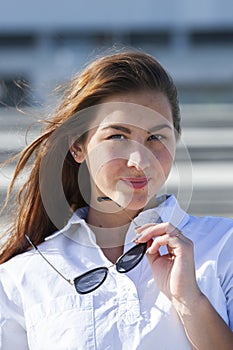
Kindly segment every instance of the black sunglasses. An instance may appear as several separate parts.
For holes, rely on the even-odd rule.
[[[91,292],[95,290],[102,285],[107,277],[110,267],[116,266],[116,270],[120,273],[125,273],[131,270],[139,264],[143,257],[146,251],[147,247],[147,242],[137,244],[129,250],[119,257],[115,264],[108,267],[98,267],[88,271],[75,278],[72,280],[67,278],[58,270],[51,264],[38,248],[31,240],[28,235],[24,234],[29,243],[41,256],[60,276],[70,284],[75,286],[77,293],[82,294],[86,294]],[[130,217],[126,210],[119,205],[119,204],[115,202],[118,206],[122,208],[125,213],[134,224],[135,225],[135,229],[139,227],[132,217]],[[108,197],[97,197],[98,202],[109,201],[113,201]]]
[[[67,278],[58,270],[51,264],[38,248],[31,240],[28,235],[24,234],[26,238],[29,243],[41,256],[59,275],[71,285],[74,285],[77,293],[82,294],[86,294],[91,292],[95,290],[102,285],[106,278],[108,274],[110,266],[116,266],[116,270],[120,273],[125,273],[131,270],[139,264],[143,257],[146,251],[147,247],[147,243],[140,243],[136,245],[129,250],[118,258],[117,262],[108,267],[98,267],[88,271],[75,278],[72,280]]]

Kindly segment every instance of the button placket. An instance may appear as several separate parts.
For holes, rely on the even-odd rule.
[[[117,278],[116,279],[117,288],[118,294],[117,292],[118,304],[118,312],[119,322],[122,322],[124,324],[134,324],[136,320],[140,317],[140,306],[137,289],[133,281],[125,274],[124,275],[118,274]]]

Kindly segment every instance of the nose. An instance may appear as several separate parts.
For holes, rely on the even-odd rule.
[[[128,167],[134,167],[138,170],[143,170],[150,166],[148,165],[150,164],[148,155],[144,152],[137,150],[138,151],[134,151],[129,154],[129,158],[127,164]]]

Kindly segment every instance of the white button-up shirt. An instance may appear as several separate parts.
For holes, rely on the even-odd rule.
[[[49,350],[95,350],[133,350],[164,349],[185,350],[190,348],[184,329],[176,312],[168,299],[158,289],[155,283],[146,257],[132,270],[125,274],[118,273],[114,267],[110,267],[107,279],[99,288],[90,294],[80,295],[47,264],[34,249],[15,257],[0,266],[0,349],[5,350]],[[141,212],[135,220],[139,225],[156,221],[160,217],[164,223],[169,221],[194,242],[197,281],[201,289],[228,325],[233,329],[233,220],[229,219],[204,217],[200,218],[190,216],[181,209],[172,195],[160,206]],[[50,262],[66,276],[71,279],[90,269],[100,266],[110,266],[111,262],[105,256],[96,243],[94,234],[85,222],[88,207],[77,211],[63,229],[50,236],[39,248]],[[125,252],[133,245],[132,240],[135,236],[132,223],[126,235]]]

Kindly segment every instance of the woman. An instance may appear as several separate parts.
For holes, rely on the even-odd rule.
[[[231,248],[233,243],[233,223],[231,219],[190,216],[182,210],[173,195],[156,196],[168,178],[174,160],[176,141],[180,134],[180,115],[176,88],[171,78],[159,63],[151,56],[140,52],[123,52],[97,59],[71,82],[63,101],[41,136],[22,152],[10,189],[23,169],[29,164],[31,168],[29,176],[19,194],[19,205],[11,231],[11,236],[2,250],[0,272],[1,333],[0,338],[1,349],[153,349],[232,349],[233,341],[233,265]]]

